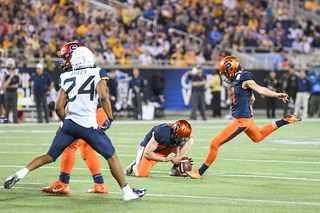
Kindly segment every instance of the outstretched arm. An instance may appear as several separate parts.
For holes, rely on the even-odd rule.
[[[272,97],[277,98],[283,100],[285,103],[290,100],[288,98],[289,96],[285,93],[279,93],[272,91],[265,87],[263,87],[259,85],[253,80],[247,80],[242,83],[242,87],[243,89],[247,89],[249,88],[255,91],[264,96]]]

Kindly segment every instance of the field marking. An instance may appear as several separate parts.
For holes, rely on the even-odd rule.
[[[0,130],[0,133],[33,133],[37,134],[42,133],[56,133],[57,130]]]
[[[246,159],[239,159],[221,158],[216,159],[218,160],[227,161],[246,162],[251,162],[270,163],[287,163],[306,164],[316,164],[316,165],[320,164],[320,162],[316,162],[300,161],[293,161],[275,160],[264,160]],[[8,152],[0,151],[0,154],[46,154],[43,152]],[[136,157],[136,155],[117,154],[117,156],[126,157]],[[194,159],[201,160],[205,159],[206,158],[200,157],[191,157]],[[75,154],[80,155],[80,153],[77,153]]]
[[[237,161],[252,162],[269,163],[289,163],[306,164],[320,164],[320,162],[315,162],[299,161],[291,161],[275,160],[261,160],[245,159],[236,159],[220,158],[216,159],[218,160],[233,161]],[[195,159],[197,158],[192,158]]]
[[[35,144],[23,143],[0,143],[1,145],[14,146],[50,146],[51,144],[52,143],[48,144],[41,144],[43,143],[39,144]]]
[[[294,180],[309,181],[320,182],[320,179],[314,179],[302,178],[284,177],[267,176],[253,175],[246,175],[228,174],[216,173],[214,174],[206,174],[203,176],[216,176],[231,177],[235,177],[252,178],[258,178],[273,179],[290,180]],[[175,178],[177,177],[171,176],[154,175],[150,175],[150,177],[161,178]],[[180,177],[178,178],[182,178],[184,177]]]
[[[256,178],[260,178],[275,179],[292,180],[301,180],[312,181],[319,182],[320,180],[320,179],[316,179],[300,178],[285,177],[281,177],[267,176],[251,175],[234,175],[220,174],[222,175],[218,174],[214,174],[218,176],[222,176],[229,177],[227,176],[234,177],[241,177]]]
[[[205,174],[205,176],[217,176],[234,177],[255,178],[277,179],[288,180],[292,180],[311,181],[320,182],[320,179],[297,178],[293,177],[286,177],[268,176],[265,174],[274,175],[283,175],[285,174],[273,173],[260,173],[250,172],[246,172],[244,173],[249,173],[254,175],[231,174],[221,173],[213,173]],[[178,177],[166,175],[156,175],[159,174],[168,174],[168,171],[153,171],[149,172],[151,173],[150,177],[163,178],[184,178],[182,177]],[[7,168],[23,168],[23,166],[5,165],[0,165],[0,167]],[[39,168],[40,169],[60,169],[60,167],[54,167],[44,166]],[[132,176],[126,176],[126,179],[131,178],[129,179],[138,180],[143,180],[144,182],[144,179],[139,178]],[[73,170],[88,170],[88,168],[73,168]],[[101,168],[102,171],[110,171],[110,169],[105,169]],[[114,177],[105,177],[106,180],[106,178],[110,178],[112,179]],[[304,173],[313,173],[308,171]],[[80,180],[71,180],[81,182]],[[305,171],[300,171],[298,172],[302,173]],[[88,182],[93,182],[91,181],[85,181]]]
[[[146,121],[142,120],[138,121],[115,121],[113,122],[113,126],[118,125],[122,125],[143,124],[153,124],[155,125],[161,123],[173,123],[177,120],[170,119],[168,120],[158,120]],[[1,123],[1,127],[13,127],[32,126],[56,126],[58,127],[60,122],[56,122],[44,123],[41,124],[34,122],[27,123],[11,124],[12,123],[2,124]],[[206,124],[226,123],[231,123],[232,121],[233,120],[219,119],[212,119],[204,121],[200,120],[194,121],[188,121],[192,124],[205,124],[206,127],[208,125]],[[274,119],[254,119],[255,124],[256,123],[269,123],[274,122]],[[307,118],[302,121],[303,122],[320,122],[320,118]]]
[[[320,206],[320,203],[308,202],[287,201],[271,200],[252,199],[240,198],[216,197],[202,196],[183,195],[163,194],[148,194],[148,193],[144,196],[149,197],[147,196],[154,197],[168,197],[196,199],[202,199],[221,200],[237,201],[252,202],[258,202],[269,203],[288,204],[307,205],[311,205]],[[19,187],[15,187],[12,189],[18,189],[37,190],[41,190],[41,188],[20,187]],[[84,190],[69,190],[72,192],[82,192],[86,193],[88,191]],[[110,194],[117,194],[122,195],[122,192],[111,192],[109,191]],[[0,188],[3,188],[3,186],[0,186]]]
[[[320,174],[320,170],[319,172],[315,171],[288,171],[286,172],[299,173],[311,173]]]
[[[223,147],[223,146],[219,149],[233,149],[240,150],[238,149],[249,150],[260,150],[281,151],[298,151],[315,152],[320,152],[320,148],[319,150],[301,149],[289,149],[273,148],[258,148],[260,147],[254,148],[249,148],[235,147],[227,146]],[[192,148],[194,148],[193,146]],[[197,146],[196,148],[198,148]]]
[[[0,138],[16,138],[21,139],[22,137],[22,136],[0,136]],[[52,142],[53,138],[54,137],[43,137],[39,136],[41,137],[38,136],[36,139],[51,139]],[[36,138],[33,137],[23,136],[23,140],[24,139],[33,139],[33,140]]]
[[[271,148],[258,148],[260,147],[254,148],[249,148],[235,147],[227,146],[223,146],[219,149],[225,149],[234,150],[234,149],[238,150],[242,149],[243,150],[254,150],[279,151],[283,151],[302,152],[320,152],[320,150],[300,149],[291,149]],[[0,145],[13,146],[49,146],[52,144],[50,143],[22,143],[16,143],[0,142]],[[136,147],[138,150],[139,146],[139,141],[138,143],[134,142],[135,143],[134,145],[128,144],[112,144],[116,147]],[[207,149],[209,148],[209,144],[208,142],[208,146],[197,146],[191,147],[194,149]],[[200,141],[208,141],[204,139],[199,139],[201,140],[197,140],[197,142]],[[121,139],[116,141],[125,141]],[[127,141],[133,141],[128,139],[127,139]],[[1,135],[0,138],[2,138]]]

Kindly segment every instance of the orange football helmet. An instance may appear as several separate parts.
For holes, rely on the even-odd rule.
[[[182,146],[189,140],[191,132],[192,131],[191,126],[188,121],[184,120],[179,120],[175,122],[172,127],[172,137],[174,140],[174,144],[172,145],[178,146]]]
[[[242,65],[238,60],[238,59],[232,56],[227,56],[220,61],[219,65],[220,75],[224,75],[225,77],[224,81],[228,83],[230,83],[234,80],[235,76],[236,73],[241,69]]]
[[[72,67],[70,61],[72,53],[77,47],[79,47],[83,46],[82,44],[75,42],[71,42],[67,43],[61,48],[60,53],[60,57],[63,59],[59,61],[59,64],[62,71],[66,71]]]

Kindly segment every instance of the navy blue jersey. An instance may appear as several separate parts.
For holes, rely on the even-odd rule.
[[[190,74],[186,77],[189,79],[193,82],[200,82],[204,80],[205,78],[206,80],[206,76],[202,74],[201,76],[197,75],[194,75]],[[192,87],[192,91],[205,91],[205,85],[201,85],[203,86],[194,86]]]
[[[254,80],[254,77],[252,73],[247,71],[244,71],[244,72],[237,74],[234,81],[231,84],[231,98],[232,116],[236,118],[248,118],[252,117],[251,112],[252,112],[250,106],[250,99],[253,93],[252,89],[243,89],[242,87],[242,83],[247,80]]]
[[[34,83],[33,90],[35,96],[42,96],[46,95],[47,92],[50,87],[51,82],[53,82],[51,77],[49,73],[45,72],[42,72],[44,73],[40,76],[39,77],[38,73],[32,73],[31,78],[30,76],[29,82],[33,82]]]
[[[140,92],[143,92],[144,86],[143,82],[143,78],[140,76],[137,78],[132,77],[132,78],[129,82],[129,88],[133,89],[133,93],[134,91],[135,93],[134,86],[136,86],[140,88]]]
[[[18,75],[16,75],[10,80],[12,81],[10,81],[8,86],[14,85],[15,84],[19,84],[20,79]],[[8,88],[10,87],[6,88],[6,91],[9,92],[16,92],[17,90],[17,88]],[[10,75],[11,74],[5,76],[5,81],[7,81],[9,79]]]
[[[156,151],[160,151],[173,146],[171,135],[171,128],[172,124],[160,124],[158,125],[153,127],[150,132],[146,135],[145,139],[141,142],[140,146],[145,147],[146,147],[148,143],[152,137],[153,131],[155,139],[159,144],[156,150]]]

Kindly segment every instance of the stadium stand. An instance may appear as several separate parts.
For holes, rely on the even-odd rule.
[[[283,56],[290,59],[292,52],[292,44],[298,45],[302,49],[297,49],[300,59],[310,58],[310,54],[318,53],[317,48],[320,48],[320,18],[317,3],[313,1],[288,1],[266,0],[259,1],[251,0],[132,0],[125,1],[107,0],[93,0],[89,1],[73,0],[53,0],[9,1],[1,1],[0,10],[0,49],[1,57],[15,57],[18,67],[32,67],[40,61],[46,64],[48,70],[53,69],[57,60],[59,48],[65,43],[71,41],[78,41],[93,50],[101,67],[108,64],[103,54],[108,48],[112,49],[116,57],[114,65],[126,66],[131,65],[139,65],[139,57],[145,50],[149,51],[153,61],[153,65],[159,66],[176,66],[189,64],[180,59],[174,63],[172,55],[179,49],[182,55],[188,54],[188,50],[192,49],[196,57],[196,63],[200,63],[210,66],[216,66],[217,62],[227,54],[237,55],[250,61],[252,68],[260,68],[265,58],[254,54],[267,53],[277,54],[281,59],[278,63],[280,69],[283,62]],[[211,53],[206,52],[206,47],[211,44]],[[271,61],[268,66],[274,66],[275,62]],[[301,66],[307,66],[306,62]]]

